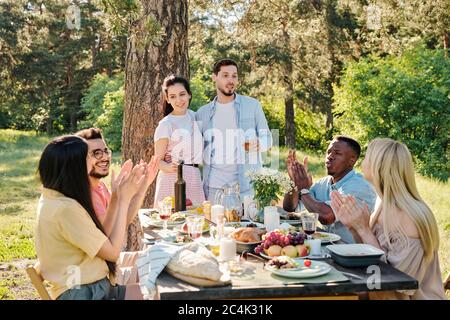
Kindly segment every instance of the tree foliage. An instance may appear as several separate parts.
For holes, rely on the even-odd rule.
[[[124,102],[124,75],[121,73],[111,78],[103,74],[97,74],[93,79],[82,100],[81,108],[86,120],[80,123],[80,128],[98,127],[103,130],[104,137],[112,151],[121,151],[121,146],[122,126]]]
[[[165,26],[155,18],[168,13],[168,6],[161,8],[162,1],[152,0],[151,4],[160,7],[148,14],[148,0],[88,0],[84,1],[50,0],[2,0],[0,4],[0,127],[53,132],[72,132],[88,125],[101,125],[114,147],[118,151],[123,96],[122,85],[128,43],[133,45],[128,52],[128,58],[143,57],[146,63],[137,68],[152,68],[164,62],[169,67],[150,79],[151,89],[142,98],[147,101],[154,96],[153,106],[159,98],[159,84],[167,74],[188,69],[193,93],[191,107],[195,110],[216,96],[211,77],[213,62],[226,57],[236,60],[239,66],[240,93],[253,96],[261,101],[271,128],[280,128],[280,140],[282,144],[321,153],[335,132],[347,131],[365,140],[377,136],[372,126],[379,114],[376,106],[390,106],[388,110],[402,109],[408,99],[418,99],[428,91],[428,100],[444,102],[437,93],[437,82],[428,78],[436,75],[425,67],[422,75],[402,65],[409,54],[423,58],[409,59],[409,64],[430,65],[437,71],[436,57],[447,58],[450,21],[450,2],[446,0],[372,0],[189,0],[188,44],[183,50],[189,53],[189,65],[179,69],[179,64],[167,60],[168,55],[160,59],[153,49],[166,46],[168,54],[179,42],[168,41],[174,34],[168,28],[186,22],[178,16],[172,24]],[[349,70],[358,70],[361,103],[375,111],[364,114],[369,119],[351,124],[342,122],[352,113],[346,107],[353,107],[350,93],[334,92],[333,87],[343,89],[351,86]],[[444,144],[438,129],[430,129],[434,140],[430,145],[431,152],[416,147],[413,151],[422,153],[417,162],[424,174],[433,175],[444,170],[429,153],[440,154]],[[365,87],[372,88],[375,77],[371,72],[383,62],[387,84],[392,84],[384,94],[364,91]],[[407,132],[392,114],[392,118],[383,118],[384,126],[391,129],[378,133],[401,137],[394,132]],[[66,19],[67,10],[72,4],[80,8],[80,28],[69,28]],[[421,130],[407,134],[422,137]],[[425,161],[435,169],[425,170]],[[421,44],[412,54],[409,50]],[[445,82],[439,88],[449,88]],[[414,88],[414,96],[407,88]]]
[[[54,130],[61,132],[73,131],[77,129],[78,122],[83,115],[79,110],[83,92],[89,84],[89,80],[98,72],[105,72],[111,75],[116,68],[122,68],[124,51],[123,38],[111,36],[102,17],[102,13],[93,1],[83,1],[78,3],[80,11],[80,29],[75,28],[69,25],[66,20],[69,2],[63,0],[35,1],[20,1],[5,0],[0,3],[0,41],[2,66],[0,70],[0,126],[21,129],[33,129],[50,133]]]
[[[394,56],[382,58],[374,56],[349,65],[346,69],[339,85],[335,89],[335,101],[336,111],[342,114],[338,121],[338,126],[342,132],[355,136],[360,142],[365,143],[377,137],[388,137],[402,141],[407,144],[415,158],[418,169],[423,174],[445,180],[449,177],[448,143],[450,116],[450,61],[444,57],[444,52],[431,50],[420,46],[403,53],[399,58]]]

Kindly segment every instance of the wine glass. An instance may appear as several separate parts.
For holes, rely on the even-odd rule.
[[[186,216],[186,221],[188,230],[188,234],[190,238],[194,240],[200,238],[203,232],[204,218],[203,216],[188,216],[187,218]]]
[[[307,237],[310,241],[312,239],[312,235],[316,232],[317,223],[318,219],[318,213],[306,212],[305,212],[301,214],[302,227]]]
[[[250,221],[257,221],[258,223],[258,216],[259,210],[258,210],[256,202],[253,201],[249,203],[247,207],[247,215]]]
[[[165,232],[167,232],[168,228],[167,230],[168,219],[170,218],[172,211],[172,205],[170,202],[166,201],[160,201],[159,204],[159,217],[163,222],[163,227],[162,231]]]

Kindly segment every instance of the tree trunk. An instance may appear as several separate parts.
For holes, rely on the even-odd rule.
[[[106,41],[107,41],[106,48],[107,52],[110,53],[110,57],[107,69],[107,75],[110,77],[112,77],[114,65],[115,63],[114,59],[114,55],[112,54],[113,50],[112,38],[108,35]]]
[[[333,89],[332,84],[336,81],[336,76],[339,72],[339,62],[336,56],[335,51],[335,46],[337,46],[337,41],[335,36],[336,30],[333,29],[334,25],[334,19],[337,15],[334,1],[328,1],[326,7],[326,18],[327,36],[328,40],[327,47],[330,57],[331,63],[331,68],[330,72],[329,77],[326,81],[326,86],[328,93],[328,100],[325,107],[326,119],[326,128],[329,132],[333,131],[334,122],[332,110],[332,105]]]
[[[52,133],[53,123],[53,119],[49,116],[46,121],[46,131],[47,135],[51,135]]]
[[[449,39],[448,34],[445,30],[443,37],[443,43],[445,58],[448,58]]]
[[[67,85],[66,102],[69,106],[69,111],[70,131],[72,132],[76,131],[77,123],[76,125],[77,119],[77,112],[76,101],[74,98],[74,94],[72,86],[73,86],[74,71],[73,70],[73,64],[71,60],[70,59],[67,63]]]
[[[123,160],[130,159],[135,163],[142,159],[148,162],[154,153],[153,138],[156,126],[162,117],[162,110],[160,109],[161,85],[164,78],[172,73],[188,77],[189,72],[188,59],[188,41],[187,37],[188,19],[188,5],[187,0],[144,0],[143,5],[143,17],[133,25],[130,30],[127,45],[125,73],[125,104],[122,135],[122,144]],[[142,231],[137,217],[134,222],[129,226],[126,250],[130,251],[139,250]],[[152,16],[155,22],[160,24],[163,35],[160,42],[156,41],[146,42],[144,36],[149,34],[145,28]],[[150,187],[144,202],[144,207],[151,207],[153,202],[155,183]]]
[[[294,94],[293,80],[293,73],[292,56],[290,51],[291,45],[290,41],[290,37],[287,31],[287,23],[283,23],[283,31],[284,47],[287,51],[286,60],[283,64],[284,74],[283,82],[284,90],[285,114],[285,143],[288,148],[295,149],[296,143],[296,131],[294,115],[294,102],[293,98]]]

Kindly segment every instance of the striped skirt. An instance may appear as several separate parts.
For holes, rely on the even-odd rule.
[[[202,204],[205,199],[201,177],[199,168],[191,166],[183,166],[183,178],[186,183],[186,198],[191,200],[194,205],[198,205]],[[158,207],[158,202],[162,200],[168,196],[174,196],[174,186],[177,179],[177,173],[166,173],[159,171],[156,183],[156,186],[154,202],[154,207]]]

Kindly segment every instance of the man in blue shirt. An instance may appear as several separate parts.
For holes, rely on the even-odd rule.
[[[203,180],[205,195],[209,200],[213,201],[217,191],[228,185],[239,183],[241,199],[245,195],[253,194],[249,179],[246,175],[248,170],[262,167],[262,161],[261,152],[267,151],[272,145],[272,137],[263,111],[259,102],[253,98],[237,94],[235,90],[238,84],[238,68],[235,61],[228,59],[219,60],[214,66],[212,78],[215,84],[217,96],[209,103],[198,110],[196,114],[196,119],[204,139],[204,155]]]
[[[371,211],[375,210],[376,194],[369,182],[365,180],[361,174],[357,173],[353,168],[360,154],[361,149],[359,143],[349,137],[341,136],[337,136],[330,144],[327,150],[325,162],[328,176],[321,179],[313,184],[311,174],[308,173],[307,157],[305,157],[303,165],[296,160],[295,151],[291,150],[287,159],[286,163],[289,175],[295,184],[296,190],[287,194],[284,199],[283,207],[287,211],[295,211],[299,205],[301,210],[305,208],[310,212],[315,212],[319,214],[319,220],[326,230],[340,235],[343,241],[350,243],[355,242],[352,232],[336,219],[335,215],[331,206],[331,201],[330,194],[332,190],[336,190],[345,195],[352,195],[361,202],[365,202]]]

